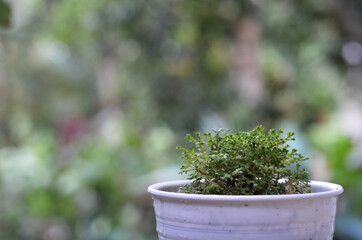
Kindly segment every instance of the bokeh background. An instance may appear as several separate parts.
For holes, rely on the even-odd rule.
[[[360,0],[278,0],[51,0],[0,0],[0,239],[55,240],[77,239],[82,240],[157,240],[151,197],[146,192],[147,185],[159,181],[186,178],[177,174],[181,163],[176,147],[183,144],[185,133],[222,128],[246,132],[261,123],[267,128],[274,127],[296,132],[297,140],[292,146],[311,158],[306,164],[313,179],[333,181],[344,186],[345,192],[339,201],[335,239],[351,240],[362,239],[362,6]]]

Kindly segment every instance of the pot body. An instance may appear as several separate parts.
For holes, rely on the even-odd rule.
[[[148,190],[153,196],[159,240],[278,240],[329,240],[333,239],[335,216],[336,212],[337,196],[343,192],[343,188],[336,184],[312,181],[312,193],[302,194],[279,195],[247,196],[202,195],[178,193],[176,189],[189,181],[174,181],[151,185]]]

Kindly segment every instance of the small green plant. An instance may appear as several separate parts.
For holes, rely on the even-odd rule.
[[[259,126],[249,132],[242,132],[232,133],[222,129],[205,134],[195,133],[195,138],[188,134],[185,138],[187,142],[193,145],[187,148],[179,146],[178,148],[182,151],[182,157],[186,163],[181,168],[181,173],[187,173],[192,183],[180,188],[179,192],[187,193],[229,195],[261,195],[284,194],[302,193],[309,192],[310,182],[308,175],[304,168],[301,168],[300,162],[308,159],[297,152],[297,149],[291,149],[287,142],[295,140],[293,132],[288,132],[285,137],[282,137],[283,131],[272,129],[265,135],[263,126]],[[295,169],[291,170],[293,165],[295,165]]]

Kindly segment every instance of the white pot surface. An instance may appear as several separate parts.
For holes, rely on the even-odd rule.
[[[158,235],[160,240],[287,240],[329,240],[333,239],[337,197],[343,192],[343,188],[339,185],[331,183],[315,181],[311,181],[312,193],[301,194],[244,196],[208,195],[177,193],[177,189],[191,181],[182,180],[159,183],[151,185],[148,189],[154,200]]]

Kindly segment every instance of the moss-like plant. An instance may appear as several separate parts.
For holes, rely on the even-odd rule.
[[[187,148],[179,146],[178,148],[182,151],[182,157],[185,161],[185,165],[181,166],[181,173],[187,173],[192,183],[180,188],[179,192],[187,193],[229,195],[262,195],[302,193],[309,192],[310,182],[308,175],[305,169],[301,167],[300,162],[309,159],[299,154],[296,149],[291,149],[287,142],[295,140],[293,132],[289,132],[283,137],[283,131],[272,129],[265,135],[263,126],[259,126],[249,132],[243,132],[231,133],[226,130],[220,130],[205,134],[195,133],[195,138],[189,134],[185,137],[187,142],[193,145]]]

